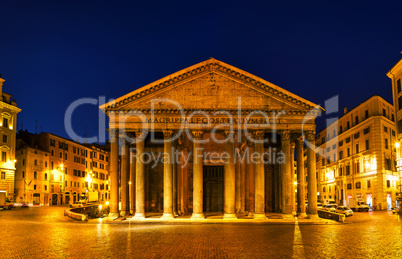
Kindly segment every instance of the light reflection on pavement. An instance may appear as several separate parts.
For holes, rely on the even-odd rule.
[[[252,224],[248,223],[218,224],[125,223],[101,224],[74,221],[64,216],[63,212],[66,207],[41,207],[25,209],[16,208],[10,211],[0,211],[0,258],[64,258],[68,257],[83,258],[150,257],[252,257],[321,258],[325,257],[346,258],[380,257],[389,258],[402,258],[402,223],[399,216],[395,215],[388,211],[361,213],[357,213],[352,217],[348,217],[344,224],[322,225],[291,224],[287,225],[279,224]]]

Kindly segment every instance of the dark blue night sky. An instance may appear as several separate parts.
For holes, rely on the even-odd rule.
[[[212,57],[249,72],[313,102],[320,104],[334,95],[339,95],[341,112],[345,106],[352,108],[376,93],[392,103],[391,81],[385,74],[401,57],[402,43],[402,2],[398,1],[275,1],[262,3],[251,1],[230,1],[226,3],[199,1],[172,2],[140,1],[123,2],[117,1],[39,1],[3,1],[0,5],[0,72],[5,80],[4,91],[13,94],[22,110],[18,119],[18,130],[22,127],[32,132],[46,131],[67,137],[64,127],[64,113],[69,104],[82,97],[97,97],[116,98],[169,74]],[[75,131],[81,135],[94,136],[98,131],[98,107],[93,105],[79,107],[73,115]]]

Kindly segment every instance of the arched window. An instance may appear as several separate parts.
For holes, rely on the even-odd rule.
[[[37,164],[37,160],[35,158],[34,163],[35,167]]]
[[[34,175],[34,179],[37,179],[37,172],[35,170]]]
[[[45,180],[47,180],[47,173],[45,173]]]
[[[47,167],[47,161],[45,161],[45,167]]]
[[[26,172],[22,171],[22,178],[25,178],[25,173]]]

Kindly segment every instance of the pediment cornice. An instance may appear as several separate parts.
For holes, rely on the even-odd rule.
[[[203,75],[212,73],[221,74],[236,81],[239,81],[250,87],[252,87],[256,90],[269,94],[277,99],[291,104],[295,106],[299,107],[303,110],[311,110],[316,108],[323,110],[321,107],[288,91],[265,80],[251,74],[247,72],[212,58],[208,60],[179,71],[163,78],[138,89],[130,93],[105,104],[99,107],[105,112],[124,110],[124,106],[130,103],[138,101],[153,94],[175,85],[181,84],[188,81]]]

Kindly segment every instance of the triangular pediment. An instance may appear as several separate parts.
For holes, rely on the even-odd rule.
[[[187,110],[237,110],[240,105],[242,109],[251,110],[263,110],[267,111],[274,110],[299,111],[306,112],[317,106],[317,105],[289,92],[282,88],[249,73],[222,62],[215,59],[210,59],[177,72],[136,90],[100,107],[104,112],[113,111],[147,110],[151,109],[164,110],[182,109]]]

